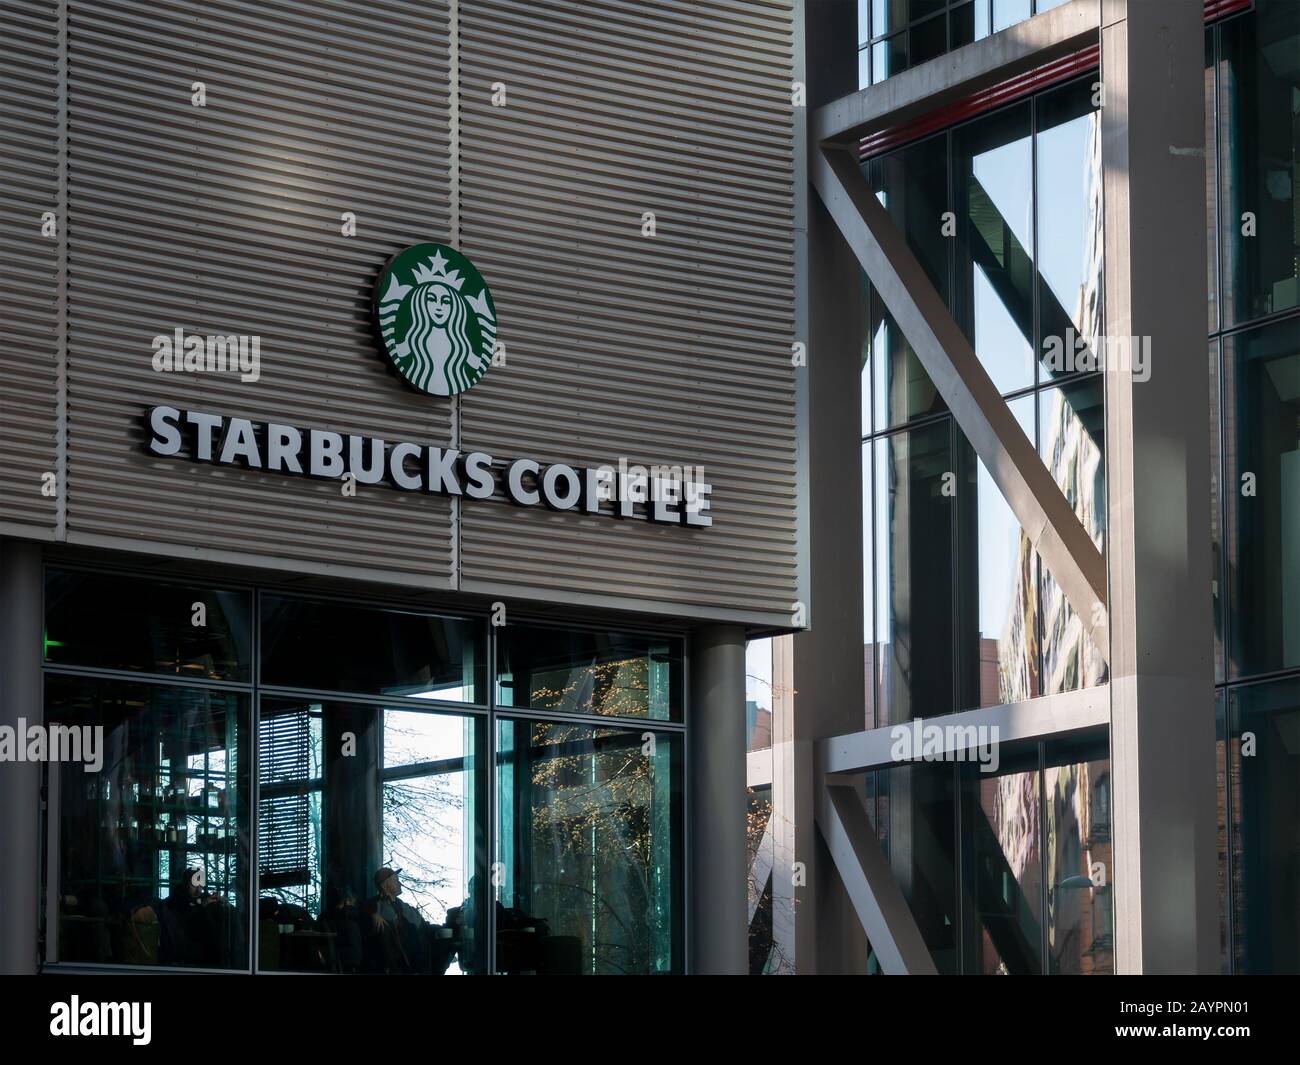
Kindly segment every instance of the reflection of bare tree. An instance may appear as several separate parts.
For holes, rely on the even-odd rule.
[[[749,800],[746,819],[747,869],[747,889],[751,918],[749,930],[750,975],[794,972],[793,962],[774,927],[775,876],[781,875],[775,863],[775,834],[770,832],[774,810],[769,787],[747,788]]]
[[[449,829],[446,816],[439,816],[439,811],[463,810],[463,799],[452,792],[449,781],[438,777],[426,777],[384,785],[383,793],[384,834],[387,851],[385,863],[403,869],[402,881],[418,909],[427,910],[427,903],[437,902],[437,913],[425,913],[426,918],[441,920],[447,908],[461,903],[459,870],[441,858],[451,848],[461,848],[461,831]]]
[[[574,723],[517,723],[527,740],[528,808],[529,845],[526,888],[516,885],[516,903],[547,918],[555,934],[576,936],[582,945],[584,969],[610,973],[655,971],[667,967],[672,928],[671,772],[657,745],[670,739]],[[653,664],[648,655],[602,662],[567,670],[562,679],[553,674],[528,692],[532,708],[584,712],[600,716],[645,717],[652,706]]]

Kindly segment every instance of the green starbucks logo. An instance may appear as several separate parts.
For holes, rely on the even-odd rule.
[[[496,337],[496,319],[491,293],[475,266],[463,255],[446,245],[427,243],[409,247],[392,258],[381,273],[375,288],[375,312],[385,354],[400,376],[419,391],[438,396],[450,396],[466,391],[484,375],[490,364]]]

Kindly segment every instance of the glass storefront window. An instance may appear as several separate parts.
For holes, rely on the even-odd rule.
[[[344,602],[310,600],[267,594],[261,597],[261,683],[268,686],[381,696],[402,696],[460,703],[482,702],[485,698],[486,625],[482,621],[360,606]]]
[[[681,972],[683,967],[684,730],[679,726],[596,727],[545,717],[577,713],[681,722],[685,715],[683,638],[518,624],[492,633],[484,621],[263,592],[217,593],[182,580],[159,587],[147,577],[102,577],[49,568],[46,611],[65,640],[47,634],[45,713],[49,723],[103,728],[103,770],[85,774],[81,760],[51,767],[44,941],[46,962],[316,973],[470,974],[495,972]],[[751,647],[752,739],[771,745],[773,641],[761,640]],[[210,631],[192,634],[176,617],[205,606]],[[184,681],[136,679],[144,670],[195,673]],[[261,602],[260,639],[252,638],[254,602]],[[92,620],[108,634],[96,641],[87,634]],[[502,879],[488,868],[495,848]],[[495,772],[481,759],[496,748]],[[489,688],[488,658],[499,666]],[[489,815],[494,784],[498,817]]]
[[[1254,11],[1226,21],[1221,25],[1218,90],[1221,172],[1220,195],[1224,325],[1228,326],[1300,306],[1300,210],[1295,186],[1300,179],[1300,64],[1295,60],[1300,32],[1300,5],[1291,0],[1257,0]]]
[[[488,728],[484,717],[351,704],[263,698],[258,721],[259,968],[264,970],[406,974],[450,974],[483,972],[486,941],[477,887],[485,881],[477,850],[476,816],[486,808],[486,777],[477,771]]]
[[[497,818],[496,857],[502,871],[496,890],[496,963],[498,972],[560,974],[646,974],[682,971],[681,879],[682,755],[680,738],[670,734],[501,718],[496,725],[495,777]]]
[[[1300,317],[1223,339],[1224,376],[1228,466],[1225,481],[1228,563],[1229,678],[1300,667],[1300,539],[1295,535],[1300,526]]]
[[[240,969],[248,966],[249,745],[247,696],[200,687],[178,687],[47,674],[45,697],[46,721],[67,726],[102,728],[102,771],[86,773],[81,762],[65,762],[51,769],[52,787],[57,783],[58,852],[57,929],[47,930],[47,947],[60,961]]]
[[[50,568],[46,574],[44,658],[45,663],[239,682],[250,681],[252,668],[252,593],[192,584],[146,582],[91,572]]]
[[[1240,974],[1300,974],[1300,788],[1300,681],[1294,677],[1235,689],[1229,693],[1231,817],[1233,838],[1233,871],[1235,971]]]
[[[498,706],[558,712],[680,721],[682,705],[682,662],[681,641],[673,637],[655,638],[604,631],[569,630],[523,625],[507,625],[498,630],[496,696]]]

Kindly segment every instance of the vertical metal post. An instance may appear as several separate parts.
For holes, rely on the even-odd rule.
[[[1116,963],[1120,973],[1215,972],[1218,967],[1213,644],[1209,513],[1209,397],[1205,361],[1206,248],[1202,5],[1172,0],[1103,0],[1101,37],[1105,292],[1106,335],[1150,342],[1149,379],[1123,364],[1113,343],[1105,352],[1112,720],[1111,749],[1114,796]]]
[[[37,967],[40,878],[40,764],[18,760],[0,763],[0,932],[0,972],[7,974],[33,974]],[[21,720],[30,726],[43,724],[41,653],[42,630],[41,550],[36,544],[12,540],[0,541],[0,725],[17,729]],[[15,743],[26,746],[25,736],[19,731]],[[57,775],[52,775],[51,786],[57,786]]]
[[[745,639],[742,627],[731,625],[712,625],[697,630],[692,639],[689,768],[690,788],[691,893],[692,971],[698,974],[743,974],[747,972],[748,936],[746,820]]]

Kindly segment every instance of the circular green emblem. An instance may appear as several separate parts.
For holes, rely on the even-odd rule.
[[[398,374],[415,389],[432,395],[449,396],[466,391],[482,377],[490,365],[496,337],[496,317],[490,290],[473,264],[459,252],[442,244],[427,243],[410,246],[393,257],[380,273],[375,289],[375,315],[384,353]]]

